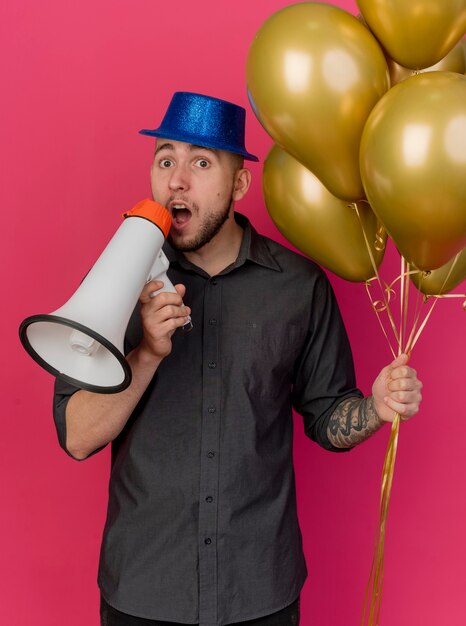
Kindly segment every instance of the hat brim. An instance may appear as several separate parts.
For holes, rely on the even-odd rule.
[[[174,140],[200,146],[234,153],[240,155],[246,160],[257,162],[260,161],[258,157],[237,146],[228,145],[222,142],[217,142],[211,138],[204,139],[197,136],[181,133],[178,131],[174,132],[161,128],[152,130],[150,129],[143,129],[139,131],[140,134],[149,136]]]

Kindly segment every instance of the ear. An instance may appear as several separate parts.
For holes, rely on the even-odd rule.
[[[238,170],[235,174],[233,190],[232,199],[235,201],[241,200],[245,195],[250,187],[251,179],[251,174],[249,170],[244,168]]]

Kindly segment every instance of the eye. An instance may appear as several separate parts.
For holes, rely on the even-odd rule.
[[[200,158],[201,159],[197,159],[196,164],[199,167],[203,169],[207,168],[210,164],[206,159]]]
[[[173,163],[170,159],[164,158],[166,159],[162,159],[159,163],[159,166],[162,168],[168,168],[172,166],[173,164]]]

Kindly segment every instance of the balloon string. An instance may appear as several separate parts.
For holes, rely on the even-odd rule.
[[[376,540],[369,579],[366,587],[365,598],[361,622],[361,626],[365,625],[367,611],[369,608],[368,619],[368,625],[378,624],[380,612],[383,585],[384,567],[384,551],[385,545],[386,525],[388,514],[388,509],[391,493],[397,449],[400,420],[400,415],[396,412],[392,425],[390,439],[388,444],[383,467],[381,486],[381,493],[379,513],[379,531]],[[369,606],[369,595],[372,586],[372,592]]]
[[[368,626],[378,625],[381,605],[384,571],[384,554],[387,519],[395,466],[400,420],[400,415],[396,413],[393,420],[390,437],[383,465],[378,530],[369,579],[366,588],[361,625],[365,625],[368,610]],[[356,204],[354,204],[361,226],[368,253],[374,270],[375,276],[381,290],[384,306],[382,310],[386,310],[398,347],[398,354],[402,353],[403,339],[406,335],[408,302],[409,296],[409,277],[412,273],[409,265],[402,256],[400,276],[384,289],[360,215]],[[400,279],[400,323],[398,332],[389,306],[390,294],[394,292],[393,285]],[[367,280],[366,289],[392,353],[395,358],[393,349],[370,293],[369,287],[371,283]],[[371,594],[370,605],[369,602],[369,594]]]
[[[439,300],[442,298],[446,298],[448,297],[452,298],[459,297],[461,298],[466,297],[466,294],[447,294],[443,295],[428,296],[429,297],[433,297],[434,301],[424,319],[409,348],[410,352],[414,348],[432,313],[434,308]],[[466,310],[466,300],[463,304],[463,310]],[[427,296],[426,300],[427,302]]]
[[[369,579],[366,588],[361,624],[363,626],[366,621],[366,614],[368,609],[368,626],[372,626],[378,623],[380,612],[384,571],[384,554],[386,527],[396,456],[400,419],[400,415],[396,413],[393,420],[390,438],[385,456],[382,477],[378,530]],[[381,310],[386,310],[398,347],[398,355],[402,350],[402,340],[405,332],[406,322],[407,297],[408,289],[409,266],[405,268],[403,258],[401,273],[399,277],[390,285],[384,288],[372,252],[356,203],[352,204],[360,222],[366,246],[377,281],[381,290],[384,306]],[[402,296],[400,300],[400,327],[398,332],[389,306],[390,294],[394,293],[393,286],[397,280],[401,280],[401,288]],[[383,324],[379,315],[379,311],[372,298],[370,292],[371,281],[366,281],[366,290],[394,358],[395,354]],[[370,604],[369,603],[369,595],[372,590]]]
[[[371,302],[372,307],[376,315],[378,321],[380,325],[382,331],[386,339],[393,357],[396,358],[396,354],[391,344],[391,342],[380,315],[379,316],[379,311],[387,310],[385,305],[379,309],[378,306],[381,303],[378,301],[374,301],[371,296],[370,289],[371,286],[370,281],[366,281],[366,290],[369,298]]]
[[[369,605],[368,626],[378,626],[380,613],[383,584],[384,568],[384,553],[387,518],[395,465],[400,423],[401,416],[397,413],[392,424],[391,434],[385,457],[382,473],[382,480],[379,516],[379,526],[369,578],[366,589],[361,625],[364,626]],[[417,328],[420,316],[421,291],[418,289],[413,327],[403,352],[409,355],[412,351],[427,323],[438,300],[443,297],[466,297],[466,294],[451,294],[431,296],[426,296],[425,301],[430,297],[434,297],[435,299],[424,318],[419,328]],[[410,276],[419,270],[411,271],[407,263],[406,270],[402,262],[402,274],[394,280],[388,288],[391,292],[395,283],[401,279],[400,285],[406,284],[401,300],[403,304],[401,311],[402,317],[407,320],[408,299],[406,286]],[[453,266],[445,279],[440,291],[443,289],[453,268]],[[369,604],[369,594],[372,589],[371,599]],[[466,300],[462,306],[466,309]],[[421,288],[424,275],[419,286]],[[406,321],[402,327],[406,329]]]
[[[385,291],[382,284],[375,261],[370,244],[369,243],[359,211],[357,203],[351,203],[351,206],[355,211],[359,220],[366,246],[374,272],[375,278],[379,284],[381,291],[385,309],[388,317],[398,345],[401,345],[396,327],[389,305],[389,300],[385,296]],[[395,355],[390,342],[386,333],[384,332],[393,355]],[[377,312],[371,299],[374,310]]]
[[[410,276],[420,271],[411,269],[410,264],[401,255],[401,272],[390,285],[383,286],[367,235],[356,203],[351,203],[358,217],[375,276],[366,282],[366,291],[394,358],[394,351],[379,313],[386,310],[398,347],[398,354],[404,352],[410,355],[429,319],[438,300],[442,297],[466,297],[465,294],[436,295],[433,302],[419,327],[422,300],[421,295],[421,286],[426,273],[422,274],[418,290],[413,318],[413,324],[407,340],[403,350],[403,343],[407,337]],[[361,626],[365,626],[367,616],[367,626],[378,626],[380,613],[384,572],[384,554],[386,529],[398,442],[399,430],[401,418],[400,414],[396,413],[393,420],[390,437],[383,464],[378,529],[369,578],[366,588],[361,622]],[[400,318],[398,332],[389,306],[391,295],[395,293],[394,286],[400,280]],[[369,289],[375,279],[378,283],[382,294],[383,307],[381,302],[373,299]],[[459,253],[449,271],[440,290],[442,291],[459,257]],[[462,305],[466,311],[466,300]],[[426,303],[429,296],[425,296],[424,301]]]
[[[434,308],[436,301],[435,301],[430,308],[430,309],[425,316],[418,330],[418,325],[421,314],[421,308],[418,306],[416,306],[416,312],[412,328],[407,344],[407,351],[411,352],[424,329],[431,314]],[[423,277],[422,277],[418,288],[422,288]]]
[[[414,346],[412,342],[415,333],[418,326],[420,315],[421,317],[421,306],[422,302],[421,295],[421,291],[424,275],[422,275],[417,294],[412,328],[408,340],[406,344],[406,353],[410,354]],[[423,330],[427,321],[428,317],[426,316],[425,322],[422,324],[421,331]],[[430,316],[430,314],[427,315]]]
[[[466,293],[462,294],[447,294],[425,295],[425,301],[427,302],[429,298],[443,299],[452,298],[466,298]],[[462,305],[463,310],[466,310],[466,300],[465,300]]]
[[[435,299],[425,317],[422,323],[413,338],[413,334],[415,329],[413,327],[413,331],[411,334],[409,347],[410,351],[412,351],[425,327],[439,299]]]
[[[401,256],[400,287],[400,321],[399,336],[398,353],[400,353],[404,335],[405,327],[404,320],[405,318],[404,314],[404,310],[406,310],[405,294],[406,278],[406,273],[405,260],[403,256]]]
[[[427,302],[429,297],[433,297],[434,301],[424,318],[424,320],[415,334],[420,313],[416,318],[410,337],[408,341],[407,350],[412,351],[420,337],[439,299],[446,297],[466,297],[466,294],[438,294],[431,296],[425,296],[424,302]],[[455,266],[459,259],[461,253],[458,253],[448,271],[441,287],[438,291],[442,292]],[[420,288],[422,286],[422,282],[428,274],[422,271]],[[463,305],[463,309],[466,309],[466,301]]]
[[[408,309],[409,299],[409,295],[410,279],[409,281],[410,264],[403,259],[404,279],[405,286],[404,297],[401,312],[403,316],[403,337],[405,337],[407,332]],[[402,342],[400,342],[400,354],[402,350]]]

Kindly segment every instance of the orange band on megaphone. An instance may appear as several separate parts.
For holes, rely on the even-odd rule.
[[[149,220],[161,229],[166,239],[171,226],[172,220],[171,216],[167,209],[160,204],[150,199],[145,199],[136,204],[132,209],[123,214],[123,218],[132,217],[141,217]]]

